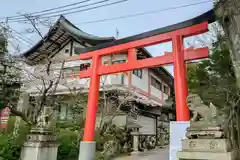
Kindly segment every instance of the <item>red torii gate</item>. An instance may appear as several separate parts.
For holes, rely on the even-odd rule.
[[[196,59],[207,58],[209,54],[208,48],[188,49],[184,50],[183,40],[184,38],[200,34],[208,31],[208,22],[204,22],[199,24],[184,28],[156,35],[141,39],[135,40],[121,44],[113,45],[108,47],[102,48],[88,52],[84,54],[80,54],[80,58],[73,57],[69,60],[87,60],[92,59],[92,66],[88,70],[80,71],[79,78],[90,78],[90,84],[86,117],[83,141],[83,143],[90,143],[94,141],[94,136],[96,119],[96,115],[98,107],[99,88],[100,80],[100,76],[114,73],[130,71],[136,69],[140,69],[144,68],[162,66],[160,65],[174,64],[174,81],[175,85],[176,107],[176,115],[177,121],[189,121],[189,111],[186,102],[186,98],[188,94],[188,90],[186,76],[186,70],[185,61],[194,60]],[[168,53],[162,56],[150,58],[139,60],[137,60],[136,49],[161,43],[167,42],[172,41],[173,47],[173,53]],[[120,54],[124,52],[128,52],[128,58],[126,63],[119,64],[115,64],[108,66],[101,64],[101,57],[113,54]],[[85,157],[85,159],[90,159],[88,154],[94,154],[89,152],[89,150],[94,150],[94,146],[81,145],[81,152],[81,157]]]
[[[129,71],[136,69],[140,69],[145,68],[161,66],[161,65],[174,64],[174,79],[175,85],[176,107],[176,115],[177,121],[189,121],[189,112],[186,103],[186,98],[188,94],[188,90],[186,76],[186,70],[185,61],[194,60],[203,58],[207,58],[209,54],[208,48],[190,49],[186,49],[184,52],[183,43],[183,38],[203,33],[208,31],[208,21],[200,24],[178,30],[159,35],[123,44],[89,52],[84,54],[80,54],[80,60],[87,60],[92,59],[92,66],[88,70],[82,71],[78,74],[79,78],[90,78],[90,84],[86,117],[84,136],[83,141],[93,141],[94,137],[95,126],[96,116],[98,105],[99,88],[100,80],[100,76],[110,74]],[[136,48],[139,48],[152,45],[170,41],[172,40],[173,46],[173,53],[168,53],[162,56],[150,58],[139,60],[136,59]],[[128,58],[126,63],[120,64],[114,64],[109,66],[105,66],[101,64],[101,57],[104,56],[114,54],[120,54],[125,51],[129,52],[128,53]]]

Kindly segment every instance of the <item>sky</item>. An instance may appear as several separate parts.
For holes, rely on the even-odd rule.
[[[151,30],[167,26],[173,24],[178,23],[197,16],[211,9],[213,5],[211,1],[207,3],[171,10],[141,16],[122,19],[108,21],[96,23],[84,24],[84,22],[93,21],[101,19],[110,18],[127,15],[128,14],[134,14],[156,10],[179,6],[194,3],[206,1],[207,0],[128,0],[128,1],[121,3],[105,7],[87,11],[69,15],[64,16],[82,30],[86,32],[97,36],[108,37],[116,36],[116,30],[118,30],[119,34],[118,38],[121,38],[137,34]],[[0,17],[5,17],[34,12],[43,10],[68,4],[77,2],[82,0],[37,0],[1,0],[1,4]],[[21,23],[8,23],[12,28],[26,37],[32,41],[36,43],[39,39],[38,35],[32,34],[27,34],[26,29],[29,25]],[[170,43],[149,47],[147,48],[153,56],[157,56],[162,54],[166,51],[171,51],[171,44]],[[22,52],[30,48],[30,45],[20,40],[20,41],[13,40],[13,44],[19,44]],[[173,73],[172,66],[167,66],[167,68],[172,75]],[[44,34],[47,30],[45,28],[41,28]],[[100,1],[102,0],[92,0],[91,3]],[[118,1],[116,0],[110,0],[113,1]]]

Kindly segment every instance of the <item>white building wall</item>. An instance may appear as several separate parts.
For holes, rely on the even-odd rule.
[[[148,92],[148,85],[149,81],[148,76],[148,69],[142,69],[143,74],[142,72],[142,78],[140,78],[132,73],[132,80],[131,84],[135,87],[140,89],[146,92]]]
[[[65,47],[60,50],[52,59],[55,60],[66,58],[70,56],[71,47],[71,43],[68,43]],[[67,49],[68,51],[68,53],[64,53],[66,52]]]
[[[134,87],[138,88],[147,93],[148,93],[149,89],[149,82],[150,84],[149,74],[157,79],[162,83],[163,83],[158,75],[156,75],[148,69],[142,69],[142,78],[140,78],[132,73],[131,83]],[[120,73],[104,76],[101,77],[101,82],[100,86],[104,84],[105,85],[112,85],[110,84],[119,85],[125,85],[125,86],[129,84],[128,80],[129,81],[127,72],[123,73]],[[66,59],[70,56],[71,48],[71,42],[70,42],[54,57],[55,60],[60,59]],[[85,85],[85,87],[89,87],[90,83],[90,82],[89,78],[84,79],[72,78],[68,78],[66,83],[75,83],[75,85],[80,86]],[[124,60],[127,60],[127,54],[114,54],[116,55],[102,57],[102,61],[105,62],[110,60],[113,62]],[[168,95],[163,93],[163,92],[150,85],[150,94],[160,99],[167,99]],[[91,60],[87,60],[81,61],[83,60],[76,60],[78,61],[65,62],[64,68],[78,67],[81,64],[86,63],[90,63],[91,65]],[[85,48],[83,46],[77,42],[73,42],[73,46],[72,55],[74,55],[74,47],[81,47]],[[61,65],[60,62],[59,64],[55,64],[51,67],[55,69],[58,68],[60,69]],[[30,85],[29,91],[33,90],[36,91],[35,83],[32,84],[34,85]],[[57,88],[61,90],[65,88],[67,88],[62,85]],[[66,52],[67,49],[67,54]]]
[[[163,100],[169,99],[168,98],[169,96],[167,94],[163,93]]]
[[[150,86],[150,91],[151,95],[155,96],[156,97],[157,97],[162,100],[163,98],[163,92],[151,85]],[[160,82],[163,83],[159,76],[158,76],[154,73],[150,71],[150,77],[154,77],[156,79]]]

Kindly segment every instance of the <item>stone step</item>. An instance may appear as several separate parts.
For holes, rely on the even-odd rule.
[[[206,152],[177,152],[177,156],[178,160],[184,159],[185,160],[194,160],[192,159],[201,160],[233,160],[234,155],[233,152],[220,153]]]

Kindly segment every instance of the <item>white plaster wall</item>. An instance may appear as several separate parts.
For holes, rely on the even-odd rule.
[[[167,94],[163,93],[163,98],[164,100],[168,99],[169,96]]]
[[[167,99],[168,97],[168,95],[164,94],[162,90],[161,92],[160,90],[156,88],[151,85],[150,84],[151,92],[150,91],[151,95],[152,95],[159,98],[159,99],[164,100],[162,99]],[[153,76],[155,78],[160,82],[161,82],[161,84],[165,84],[164,83],[159,76],[154,73],[150,71],[150,76]],[[162,89],[163,89],[163,85],[162,85]]]
[[[70,41],[66,46],[59,51],[59,52],[51,59],[56,60],[69,57],[70,55],[71,45]],[[70,51],[67,53],[65,53],[66,48],[67,49]]]
[[[127,85],[128,83],[128,78],[125,74],[119,73],[118,74],[114,74],[110,76],[111,80],[110,84],[114,84]]]
[[[142,78],[140,78],[134,74],[132,72],[132,85],[146,92],[148,92],[148,82],[149,84],[148,75],[148,69],[141,69],[143,70],[143,74]]]
[[[123,60],[127,60],[127,54],[116,54],[112,56],[112,61]]]
[[[57,88],[57,92],[58,91],[66,90],[68,93],[69,89],[67,88],[74,88],[72,87],[81,88],[89,88],[90,84],[90,79],[88,78],[81,78],[83,79],[75,78],[68,78],[65,83],[60,83]],[[121,80],[119,75],[109,75],[105,76],[101,76],[100,81],[100,87],[103,87],[107,85],[117,84],[121,84]],[[32,85],[29,85],[28,89],[27,87],[27,92],[37,92],[40,90],[36,88],[36,83],[32,83]],[[40,88],[41,88],[42,83],[40,81],[37,87]],[[127,76],[124,77],[125,83],[126,83]]]
[[[132,80],[131,84],[137,88],[138,88],[146,92],[148,92],[148,87],[149,79],[148,72],[151,72],[150,74],[161,81],[159,77],[153,73],[147,69],[142,69],[143,73],[143,75],[142,79],[133,74],[132,75]],[[116,74],[108,75],[106,80],[104,84],[106,85],[115,84],[124,85],[128,85],[128,75],[124,73],[118,73]],[[70,56],[71,46],[71,42],[70,42],[53,58],[56,59],[61,59],[66,58]],[[80,85],[85,85],[85,87],[89,87],[90,82],[88,78],[86,79],[74,79],[70,78],[66,81],[69,83],[74,83],[77,85],[82,86]],[[125,60],[127,59],[127,54],[116,54],[111,57],[107,56],[103,57],[102,60],[105,61],[109,59],[112,59],[112,61]],[[78,66],[83,63],[90,63],[91,65],[91,60],[87,60],[81,61],[83,60],[78,60],[76,61],[66,62],[64,66],[66,68],[74,67]],[[168,97],[168,96],[152,86],[150,86],[151,88],[151,94],[160,99],[164,98],[165,99],[169,98]],[[37,90],[35,86],[33,85],[29,85],[32,87],[28,87],[29,91],[35,91]],[[73,46],[78,47],[80,47],[84,48],[84,46],[83,46],[77,42],[73,42]],[[53,68],[60,68],[62,64],[55,64],[54,63]],[[58,89],[63,89],[67,87],[61,86],[59,86]],[[67,48],[69,51],[68,53],[64,53]],[[103,79],[103,77],[100,78]],[[74,53],[74,48],[73,51]]]
[[[150,87],[151,93],[150,91],[151,95],[152,95],[160,99],[164,99],[161,97],[163,97],[163,93],[161,91],[150,85]]]

